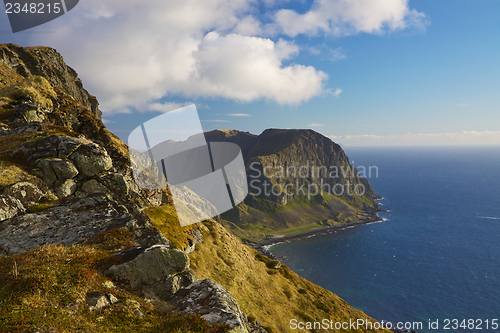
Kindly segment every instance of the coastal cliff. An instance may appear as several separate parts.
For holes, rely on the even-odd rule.
[[[300,233],[313,229],[376,221],[379,208],[376,199],[381,198],[374,191],[369,182],[350,162],[342,148],[328,138],[312,130],[290,129],[269,129],[258,135],[232,130],[216,130],[205,134],[207,141],[226,141],[236,143],[241,147],[246,166],[249,188],[249,194],[243,204],[222,215],[225,226],[249,243],[260,242],[282,236]]]
[[[370,318],[332,293],[298,276],[287,267],[262,255],[245,245],[216,219],[184,227],[180,226],[168,190],[143,190],[135,184],[127,146],[106,128],[100,119],[97,100],[86,91],[77,75],[54,49],[43,47],[25,48],[9,44],[0,46],[0,332],[239,332],[243,333],[288,332],[291,318],[306,322],[329,320],[336,322]],[[249,144],[243,148],[249,151],[253,148]],[[367,330],[345,330],[359,333]]]

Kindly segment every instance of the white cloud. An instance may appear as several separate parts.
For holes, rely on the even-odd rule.
[[[378,34],[386,30],[398,30],[410,27],[415,27],[423,30],[428,23],[425,14],[409,9],[407,0],[315,0],[310,10],[302,15],[290,9],[283,9],[277,12],[275,18],[275,26],[278,31],[293,37],[299,34],[316,35],[322,32],[335,36],[343,36],[356,34],[361,32]]]
[[[250,117],[250,114],[240,113],[236,113],[234,114],[228,114],[229,116],[240,117]]]
[[[147,109],[143,111],[157,111],[165,113],[168,112],[181,108],[185,106],[193,104],[189,102],[185,103],[178,103],[169,102],[165,103],[152,103],[147,105]],[[139,109],[140,111],[144,109]]]
[[[329,136],[332,140],[347,146],[388,146],[411,145],[489,145],[493,144],[500,145],[500,131],[465,131],[461,132],[435,133],[410,133],[399,135],[377,135],[367,134],[363,135]]]
[[[320,123],[312,123],[307,126],[312,127],[320,127],[325,126],[324,124]]]
[[[215,119],[217,120],[200,120],[203,122],[211,122],[222,123],[226,123],[230,121],[226,120],[221,120]]]
[[[332,92],[333,97],[334,96],[337,97],[344,91],[342,89],[338,88],[336,89]]]
[[[378,33],[384,30],[393,30],[420,24],[425,16],[409,9],[406,0],[316,0],[309,11],[302,15],[288,10],[278,10],[275,16],[259,15],[260,0],[151,0],[144,2],[133,0],[87,0],[79,3],[77,9],[43,26],[53,32],[49,34],[32,33],[31,45],[50,45],[63,54],[67,63],[78,71],[87,89],[98,97],[104,114],[128,112],[133,109],[164,111],[176,105],[157,105],[157,100],[179,95],[191,99],[202,97],[231,99],[246,102],[262,99],[273,100],[281,104],[294,104],[301,103],[326,92],[324,87],[328,78],[327,74],[312,67],[287,61],[298,55],[299,48],[294,41],[274,40],[265,37],[275,36],[268,31],[283,32],[288,35],[325,33],[340,36],[359,32]],[[326,55],[335,61],[346,57],[341,48],[327,50]],[[281,6],[288,0],[263,0],[266,6]],[[276,20],[265,25],[261,20]]]
[[[328,76],[315,68],[298,64],[283,65],[283,61],[296,56],[300,50],[294,43],[281,40],[277,41],[258,36],[261,32],[260,22],[252,15],[257,5],[256,0],[194,0],[176,1],[154,0],[143,2],[125,0],[117,2],[98,0],[88,0],[79,4],[78,9],[50,23],[53,34],[35,34],[32,40],[39,44],[51,45],[64,55],[66,62],[77,70],[89,91],[97,96],[105,113],[116,112],[131,107],[147,110],[158,106],[146,106],[153,101],[177,94],[190,98],[203,97],[220,97],[247,102],[259,99],[274,100],[281,104],[294,104],[303,102],[324,92],[324,85]]]

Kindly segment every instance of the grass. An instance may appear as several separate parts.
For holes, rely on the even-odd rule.
[[[192,242],[192,237],[187,232],[193,229],[193,225],[182,227],[180,226],[174,206],[163,204],[158,207],[151,207],[146,209],[145,212],[151,220],[152,224],[175,246],[182,250],[186,249],[190,242]]]
[[[172,307],[165,303],[142,299],[125,291],[113,287],[109,280],[98,272],[116,261],[115,257],[102,247],[114,248],[129,245],[130,237],[127,233],[114,230],[95,239],[95,244],[66,246],[54,244],[41,247],[33,251],[14,257],[0,257],[0,332],[34,332],[39,328],[46,332],[87,332],[134,333],[138,332],[157,333],[169,332],[182,333],[215,333],[227,331],[227,326],[220,325],[210,326],[198,315],[178,315]],[[89,312],[85,303],[86,295],[91,292],[109,292],[118,298],[119,302],[94,312]],[[132,312],[139,308],[144,317],[138,317]]]
[[[285,205],[281,205],[275,202],[261,198],[252,198],[252,205],[259,208],[251,207],[244,202],[222,215],[224,226],[230,230],[243,240],[253,242],[260,242],[270,235],[283,235],[287,236],[304,232],[317,228],[321,228],[355,222],[364,219],[363,212],[358,208],[353,207],[342,198],[336,196],[322,191],[319,195],[312,196],[310,200],[306,198],[299,198]]]
[[[197,245],[196,250],[189,255],[192,263],[192,268],[200,278],[210,278],[224,286],[238,302],[243,311],[251,318],[259,321],[271,332],[290,332],[289,321],[294,318],[299,319],[299,314],[311,319],[319,321],[326,318],[336,321],[343,321],[351,319],[368,318],[364,313],[351,307],[344,301],[332,293],[300,277],[283,264],[278,270],[270,267],[275,267],[277,262],[263,256],[256,251],[242,244],[239,239],[222,227],[218,222],[208,221],[198,226],[205,239],[202,244]],[[354,330],[351,332],[362,332]]]
[[[40,76],[29,76],[20,82],[14,85],[3,87],[0,91],[1,104],[3,105],[25,96],[29,96],[32,101],[36,101],[40,107],[47,108],[52,108],[53,106],[52,100],[57,97],[56,93],[53,88],[47,80]]]

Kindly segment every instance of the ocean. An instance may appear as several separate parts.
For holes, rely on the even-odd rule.
[[[345,148],[353,166],[375,167],[369,180],[376,193],[384,198],[378,202],[386,212],[379,213],[384,222],[361,225],[331,233],[279,244],[269,249],[274,255],[300,275],[340,296],[354,307],[363,311],[375,319],[410,325],[422,323],[421,332],[500,332],[500,146],[482,147]]]

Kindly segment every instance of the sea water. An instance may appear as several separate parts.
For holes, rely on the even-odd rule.
[[[369,180],[376,192],[384,198],[378,202],[388,212],[378,213],[385,221],[337,231],[271,247],[271,252],[300,275],[340,296],[353,306],[380,321],[423,323],[421,332],[500,332],[500,328],[493,329],[494,318],[500,321],[500,146],[489,147],[347,148],[346,152],[355,167],[374,167]],[[429,329],[429,322],[437,323],[439,329]],[[465,318],[468,327],[460,326]]]

